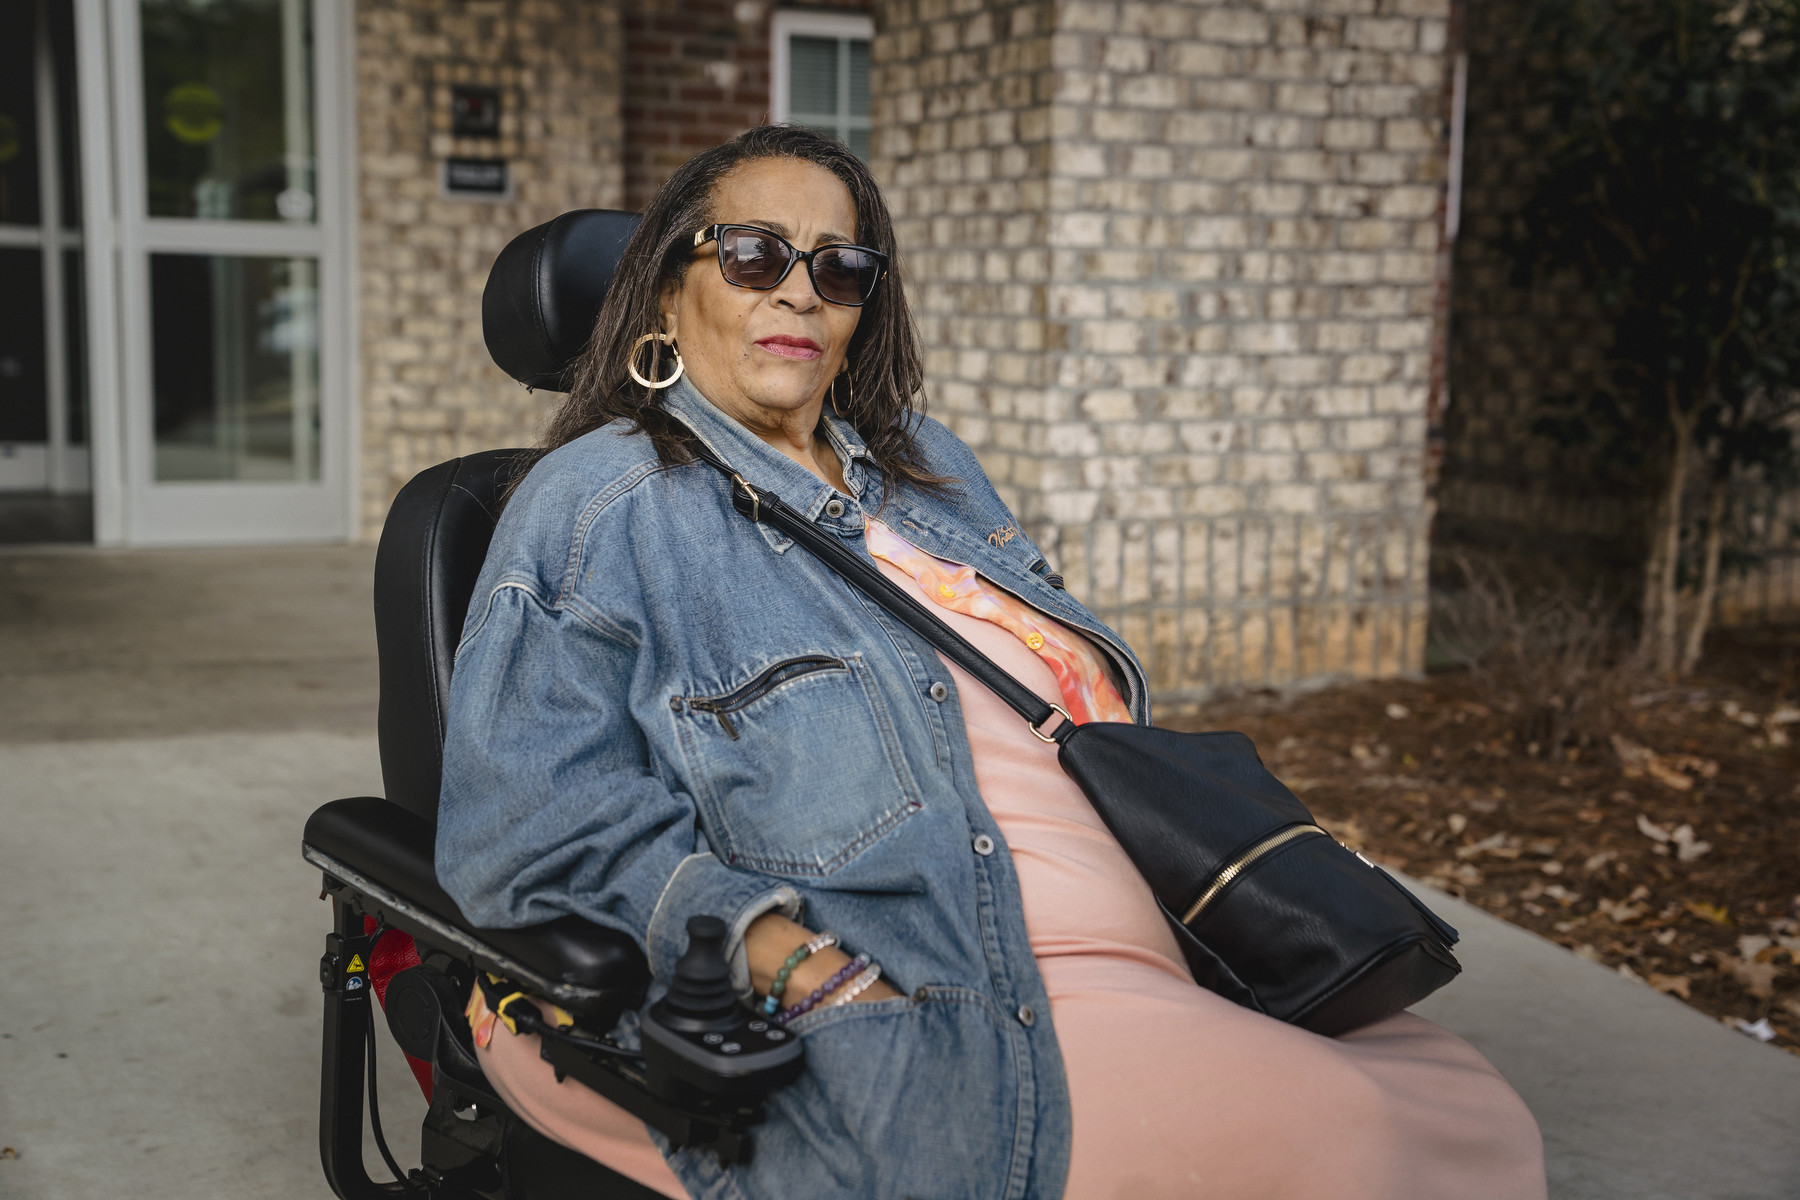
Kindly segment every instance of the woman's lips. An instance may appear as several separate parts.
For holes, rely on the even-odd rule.
[[[768,351],[780,357],[796,360],[811,360],[820,357],[822,349],[818,344],[808,339],[780,335],[759,340],[756,344]]]

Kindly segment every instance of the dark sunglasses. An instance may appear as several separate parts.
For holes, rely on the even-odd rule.
[[[694,233],[693,245],[696,249],[710,240],[717,240],[720,270],[728,283],[755,290],[772,290],[781,284],[796,262],[805,262],[815,291],[823,300],[840,305],[855,307],[867,304],[885,271],[888,256],[870,248],[846,244],[832,244],[803,252],[772,231],[754,226],[714,224]]]

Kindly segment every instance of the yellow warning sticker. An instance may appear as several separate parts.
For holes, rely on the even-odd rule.
[[[360,955],[353,955],[352,959],[349,964],[346,970],[346,974],[359,974],[365,970],[365,966]]]

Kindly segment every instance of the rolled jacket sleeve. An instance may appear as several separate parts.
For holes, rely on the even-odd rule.
[[[450,694],[436,853],[438,878],[469,920],[485,928],[536,925],[570,913],[626,933],[644,948],[654,977],[666,983],[686,945],[686,920],[695,915],[717,916],[730,927],[729,953],[740,992],[749,987],[741,940],[750,922],[774,910],[798,919],[801,902],[796,890],[768,877],[728,866],[709,852],[693,799],[656,776],[628,701],[640,649],[582,614],[551,607],[529,583],[503,580],[475,600],[482,606],[458,653]]]

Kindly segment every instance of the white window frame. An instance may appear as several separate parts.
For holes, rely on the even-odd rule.
[[[789,91],[789,42],[795,36],[874,41],[874,21],[869,15],[800,10],[779,10],[773,14],[771,25],[771,74],[770,78],[771,120],[777,124],[789,123],[792,118]],[[846,121],[850,117],[845,91],[848,87],[848,73],[846,68],[840,76],[840,112]]]

